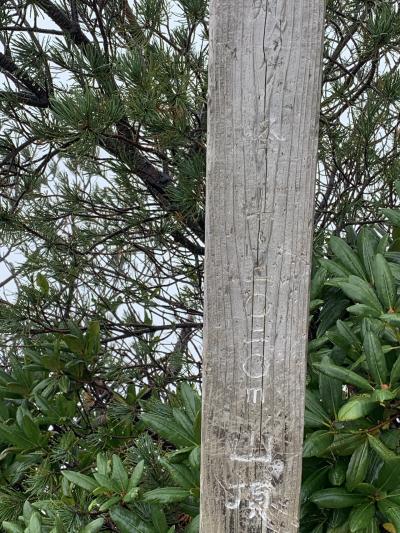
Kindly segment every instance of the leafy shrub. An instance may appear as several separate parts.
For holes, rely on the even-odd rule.
[[[145,400],[148,390],[137,394],[133,387],[111,389],[96,376],[99,345],[99,324],[90,323],[84,336],[72,326],[72,333],[60,336],[48,337],[25,351],[25,361],[13,360],[10,372],[0,372],[0,517],[4,531],[14,533],[57,533],[110,531],[151,533],[198,532],[200,448],[200,398],[186,382],[165,401],[155,397]],[[109,396],[105,405],[101,401],[104,394]]]
[[[400,528],[400,255],[398,243],[385,234],[365,227],[357,234],[350,232],[346,240],[333,236],[329,243],[329,258],[319,257],[312,281],[312,293],[308,377],[306,397],[304,456],[301,501],[302,533],[342,533],[353,532],[376,533],[380,531],[399,532]],[[391,221],[398,222],[399,215],[396,211],[384,210]]]
[[[0,518],[4,531],[14,533],[93,533],[97,531],[137,532],[146,533],[197,532],[199,524],[200,397],[186,382],[167,396],[155,388],[139,390],[129,384],[121,385],[121,379],[102,381],[101,373],[107,365],[107,355],[100,350],[98,322],[91,322],[84,333],[71,323],[69,333],[43,336],[37,342],[24,346],[24,359],[15,358],[7,371],[0,371]],[[348,232],[347,239],[331,236],[327,250],[316,258],[312,281],[310,335],[305,418],[304,467],[301,500],[301,533],[400,533],[400,252],[397,240],[379,230],[363,227],[358,233]],[[384,210],[387,217],[396,225],[400,223],[398,211]]]

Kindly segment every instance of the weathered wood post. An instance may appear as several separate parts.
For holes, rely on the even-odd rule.
[[[316,171],[324,5],[323,0],[211,0],[211,22],[209,74],[206,279],[201,509],[201,533],[296,532],[297,528],[303,430],[303,414],[308,312],[309,275],[312,234],[314,183]]]

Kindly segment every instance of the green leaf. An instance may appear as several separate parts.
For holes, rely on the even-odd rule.
[[[344,456],[351,455],[367,438],[365,434],[358,432],[353,433],[339,433],[334,436],[334,440],[332,444],[328,450],[335,455]]]
[[[168,530],[168,526],[166,517],[164,512],[157,506],[152,506],[151,511],[151,515],[152,523],[155,529],[155,533],[164,533]]]
[[[344,383],[351,384],[356,386],[360,389],[366,391],[370,391],[374,390],[373,388],[366,379],[352,371],[346,368],[340,367],[332,363],[324,362],[322,363],[315,363],[313,366],[320,372],[330,377],[338,380]]]
[[[329,471],[329,482],[334,486],[342,486],[346,478],[347,463],[344,460],[338,459]]]
[[[311,501],[321,508],[339,509],[343,508],[352,507],[366,502],[366,497],[363,495],[347,492],[344,488],[328,488],[315,492],[310,498]]]
[[[196,515],[198,516],[195,516],[186,528],[185,531],[185,533],[199,533],[200,521],[200,515]]]
[[[375,256],[375,251],[377,243],[377,239],[373,232],[368,228],[364,226],[360,231],[357,240],[357,247],[359,255],[363,263],[365,269],[368,275],[371,282],[373,278],[373,264]]]
[[[376,486],[383,490],[387,491],[394,490],[400,488],[400,457],[395,458],[397,459],[392,459],[385,462],[379,472],[378,478],[376,482]]]
[[[185,489],[189,490],[198,486],[199,484],[199,480],[195,474],[189,468],[182,464],[171,464],[164,460],[160,460],[161,464],[167,469],[175,483],[181,487]]]
[[[361,446],[354,451],[352,455],[347,469],[346,476],[346,486],[348,490],[352,491],[356,486],[364,481],[368,469],[369,461],[369,450],[368,441],[365,441]]]
[[[387,322],[392,325],[399,327],[400,327],[400,313],[385,313],[380,316],[380,319]]]
[[[381,211],[392,224],[396,226],[400,226],[400,211],[397,209],[381,208]]]
[[[29,416],[24,416],[23,419],[22,428],[26,436],[30,439],[32,443],[39,447],[43,444],[45,440],[39,428]]]
[[[119,533],[154,533],[153,528],[145,524],[134,512],[122,507],[114,507],[110,512],[110,517],[117,527]]]
[[[387,384],[388,380],[388,370],[385,355],[378,337],[373,331],[370,330],[365,333],[363,346],[369,370],[376,383],[383,384]]]
[[[42,533],[41,522],[40,516],[38,512],[33,512],[30,518],[29,523],[29,533]]]
[[[100,345],[100,323],[97,321],[91,321],[88,326],[85,338],[85,354],[90,357],[98,353]]]
[[[339,421],[349,421],[358,419],[370,413],[378,404],[377,400],[372,399],[370,395],[362,395],[354,396],[343,405],[340,410],[337,417]]]
[[[368,440],[371,447],[383,461],[389,461],[398,457],[396,453],[389,449],[383,442],[372,435],[368,434]]]
[[[333,434],[325,430],[320,430],[312,433],[307,437],[304,443],[303,450],[303,458],[316,457],[323,457],[329,447],[332,443],[333,439]]]
[[[96,533],[102,529],[104,522],[104,518],[100,517],[95,520],[90,522],[82,529],[80,533]]]
[[[380,316],[380,314],[378,310],[367,305],[358,303],[351,306],[347,307],[347,311],[351,314],[353,314],[357,316],[362,317],[376,318]]]
[[[190,491],[181,488],[175,487],[166,487],[162,488],[158,488],[147,492],[143,494],[143,501],[150,503],[154,503],[167,504],[172,503],[181,502],[190,496]]]
[[[380,511],[388,520],[391,523],[395,526],[397,532],[400,532],[400,507],[395,504],[388,499],[385,499],[378,501],[378,507]]]
[[[110,509],[118,503],[120,503],[119,502],[121,498],[119,494],[108,499],[99,507],[99,511],[102,512],[108,511]]]
[[[78,472],[70,471],[62,471],[62,475],[69,481],[74,484],[82,488],[91,492],[99,486],[93,478]]]
[[[71,352],[79,355],[83,355],[85,346],[84,345],[84,341],[81,339],[73,335],[67,334],[68,335],[63,335],[63,339],[66,344]]]
[[[362,505],[353,508],[350,515],[349,520],[350,533],[355,533],[368,527],[370,523],[374,518],[375,514],[375,508],[373,503],[369,502]]]
[[[305,503],[309,499],[310,495],[317,491],[319,489],[324,487],[325,483],[328,473],[328,467],[324,465],[324,467],[314,471],[302,482],[300,499],[301,503]]]
[[[183,382],[180,386],[180,392],[185,406],[185,410],[187,414],[193,423],[195,419],[200,408],[200,404],[198,398],[197,400],[196,394],[188,383]]]
[[[382,314],[382,307],[379,300],[370,285],[364,280],[355,276],[349,276],[348,281],[336,280],[332,280],[328,283],[339,288],[351,299],[359,303],[367,306]]]
[[[143,474],[144,468],[144,462],[142,459],[135,467],[130,477],[128,486],[128,490],[131,490],[139,485],[140,482]]]
[[[24,533],[24,529],[20,525],[7,521],[3,521],[2,524],[3,529],[8,533]]]
[[[392,368],[390,376],[390,384],[392,385],[397,384],[400,380],[400,355],[396,360]]]
[[[320,401],[316,397],[310,390],[306,390],[305,395],[305,418],[312,425],[308,427],[318,427],[329,424],[330,420],[329,416],[324,409]]]
[[[188,446],[192,447],[198,444],[194,440],[192,435],[179,424],[172,420],[161,415],[157,415],[153,413],[145,413],[141,414],[141,418],[147,426],[151,427],[153,430],[166,440],[179,447],[184,447]]]
[[[345,268],[348,272],[357,276],[361,278],[365,278],[365,274],[364,269],[358,257],[349,245],[342,239],[333,235],[330,239],[329,244],[330,247],[335,256]]]
[[[382,254],[377,254],[373,266],[375,287],[380,300],[386,310],[393,309],[396,301],[396,289],[394,279],[392,273],[386,260]]]
[[[98,453],[96,459],[97,472],[103,475],[107,475],[108,471],[108,461],[106,456],[102,453]]]
[[[44,295],[48,295],[49,291],[49,284],[46,278],[43,274],[39,273],[38,273],[36,277],[36,282],[40,290]]]
[[[126,491],[128,487],[128,475],[121,460],[119,456],[112,454],[112,474],[111,478],[116,482],[119,487],[121,491]]]
[[[331,415],[336,416],[337,413],[343,401],[343,396],[342,383],[338,379],[330,377],[320,372],[319,377],[319,387],[320,395],[324,407]],[[328,356],[324,356],[322,360],[321,366],[324,366],[326,364],[331,364],[330,358]]]

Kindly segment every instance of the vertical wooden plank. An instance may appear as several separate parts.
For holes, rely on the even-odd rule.
[[[316,168],[324,5],[323,0],[211,0],[211,50],[209,72],[206,278],[201,507],[201,533],[297,532],[298,507],[301,472],[305,362],[308,314],[309,273],[312,237],[314,183]]]

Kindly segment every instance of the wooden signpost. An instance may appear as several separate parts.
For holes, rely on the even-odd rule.
[[[298,506],[300,489],[310,264],[312,232],[314,184],[316,172],[324,6],[323,0],[211,0],[210,27],[206,257],[205,277],[206,281],[201,502],[201,533],[295,532],[298,528]]]

